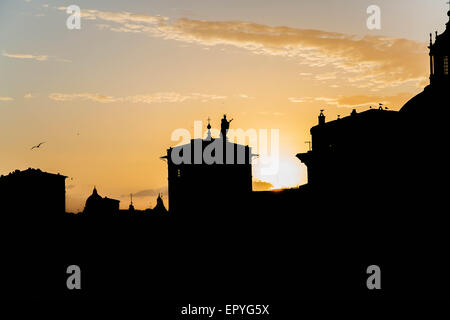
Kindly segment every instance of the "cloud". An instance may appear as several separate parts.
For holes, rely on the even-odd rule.
[[[123,98],[123,101],[126,101],[134,103],[144,103],[148,104],[159,103],[179,103],[184,102],[188,100],[198,100],[202,102],[207,102],[213,100],[224,99],[227,97],[223,96],[214,95],[195,93],[184,95],[179,93],[171,92],[161,92],[163,93],[158,93],[138,95],[130,96]]]
[[[2,55],[9,58],[18,59],[33,60],[38,61],[40,62],[49,60],[51,58],[57,61],[64,62],[72,62],[71,60],[67,59],[54,57],[46,55],[36,55],[24,53],[7,53],[6,51],[2,51]]]
[[[341,107],[347,107],[370,106],[378,106],[378,103],[382,103],[387,106],[392,108],[399,107],[403,106],[408,100],[412,98],[413,94],[404,92],[395,95],[389,96],[363,95],[345,96],[336,98],[333,102]]]
[[[48,96],[51,100],[60,101],[71,101],[77,99],[87,100],[104,103],[108,103],[113,102],[120,101],[119,99],[109,96],[102,95],[97,93],[76,93],[72,94],[56,93],[52,93]]]
[[[259,180],[253,180],[252,182],[253,186],[253,190],[256,191],[265,191],[273,189],[274,187],[271,183]]]
[[[291,102],[296,103],[303,103],[307,101],[303,98],[290,97],[287,99]]]
[[[88,20],[92,20],[116,23],[120,26],[114,26],[106,24],[101,24],[103,28],[118,32],[151,32],[150,26],[159,24],[169,19],[159,15],[153,15],[134,13],[125,11],[119,12],[104,11],[93,9],[81,9],[81,18]],[[61,6],[56,9],[66,12],[66,7]]]
[[[147,189],[136,192],[132,194],[133,196],[133,198],[138,198],[151,197],[159,195],[160,193],[165,194],[169,193],[167,187],[161,187],[163,188],[151,189]],[[129,197],[129,193],[128,195],[121,195],[122,198]]]
[[[50,99],[56,101],[72,101],[77,99],[86,100],[103,103],[121,102],[140,103],[150,104],[159,103],[181,103],[190,100],[194,100],[202,102],[206,102],[216,100],[226,99],[226,96],[207,94],[196,93],[186,94],[182,94],[174,92],[163,92],[159,93],[145,94],[122,97],[116,97],[104,95],[97,93],[73,93],[69,94],[63,93],[51,93],[49,96]]]
[[[316,102],[324,103],[328,105],[334,105],[340,107],[346,107],[351,108],[369,106],[378,106],[378,103],[382,103],[387,106],[390,106],[394,108],[403,106],[406,102],[414,96],[414,94],[406,92],[402,92],[395,95],[386,96],[384,95],[353,95],[349,96],[327,97],[301,97],[297,98],[293,97],[287,99],[294,103],[318,103]]]
[[[333,98],[325,97],[315,97],[314,99],[315,101],[324,102],[328,104],[338,104],[338,103],[337,99]]]
[[[14,99],[10,97],[8,97],[0,96],[0,101],[13,101]]]
[[[170,24],[165,21],[159,26],[159,30],[165,38],[211,46],[216,45],[232,45],[260,54],[276,55],[290,57],[298,57],[302,64],[319,67],[330,65],[344,72],[353,73],[352,81],[365,81],[387,83],[395,85],[410,81],[421,81],[427,73],[427,67],[426,44],[405,39],[374,36],[357,37],[353,35],[316,30],[285,27],[274,27],[249,22],[231,21],[205,21],[186,19],[180,19]]]
[[[34,97],[31,93],[28,93],[24,95],[25,100],[26,99],[30,99]]]
[[[315,76],[315,79],[321,81],[329,80],[333,80],[337,78],[337,72],[330,72],[328,73],[320,74]]]
[[[255,99],[255,98],[250,96],[246,94],[238,94],[237,96],[238,98],[247,99]]]
[[[37,55],[20,53],[16,53],[14,54],[8,53],[5,51],[3,51],[2,54],[3,56],[11,58],[20,59],[29,59],[39,61],[45,61],[49,58],[48,57],[47,55]]]
[[[292,97],[288,98],[289,101],[295,103],[308,103],[325,102],[329,104],[336,104],[336,100],[335,98],[321,97],[308,97],[304,96],[306,97]]]
[[[212,21],[183,18],[174,20],[162,16],[125,12],[115,12],[84,9],[81,14],[83,19],[101,21],[101,28],[117,32],[143,33],[155,37],[187,43],[192,43],[207,46],[228,45],[244,49],[257,54],[272,55],[297,58],[300,63],[312,67],[332,67],[342,72],[341,76],[355,86],[365,83],[368,87],[382,84],[386,86],[396,86],[412,81],[418,83],[423,82],[427,74],[427,57],[426,44],[406,39],[370,35],[359,37],[349,34],[310,29],[302,29],[283,26],[272,26],[242,21]],[[331,73],[324,77],[330,80]],[[66,7],[60,7],[61,11]]]

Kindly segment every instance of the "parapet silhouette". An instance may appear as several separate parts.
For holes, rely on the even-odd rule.
[[[0,176],[0,201],[4,210],[9,218],[38,219],[56,219],[65,213],[65,182],[66,176],[44,172],[38,169],[29,169],[22,171],[17,170],[5,176]]]

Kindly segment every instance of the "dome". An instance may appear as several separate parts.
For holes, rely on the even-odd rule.
[[[86,203],[91,202],[97,200],[101,200],[102,198],[97,192],[96,188],[94,187],[92,194],[87,198]]]
[[[447,101],[447,97],[446,88],[442,86],[433,86],[429,85],[422,92],[415,96],[411,99],[400,109],[400,113],[411,115],[417,115],[421,117],[425,117],[428,115],[436,116],[437,113],[441,115],[448,112]]]

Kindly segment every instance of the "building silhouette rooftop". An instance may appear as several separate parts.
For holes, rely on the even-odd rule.
[[[61,177],[65,179],[67,176],[62,175],[59,173],[56,174],[52,173],[45,172],[39,169],[29,168],[27,169],[22,171],[20,170],[16,170],[12,172],[11,171],[8,175],[4,175],[0,176],[0,178],[4,178],[6,179],[9,177],[37,177],[50,176],[54,176]]]
[[[6,206],[7,212],[16,212],[17,216],[26,215],[35,218],[39,217],[32,214],[36,212],[42,213],[41,219],[59,217],[65,213],[65,182],[66,176],[60,174],[56,174],[45,172],[39,169],[28,168],[22,171],[16,170],[6,175],[0,176],[0,201]]]
[[[323,110],[319,113],[318,124],[311,128],[312,142],[312,150],[305,153],[300,153],[296,156],[308,167],[308,186],[317,193],[341,195],[346,192],[358,196],[362,199],[367,195],[382,190],[390,194],[397,194],[401,189],[403,193],[412,195],[422,193],[422,197],[433,190],[434,194],[440,194],[435,178],[441,176],[446,169],[442,159],[443,146],[448,142],[448,89],[450,84],[448,70],[448,58],[450,51],[449,22],[444,33],[436,37],[435,43],[430,42],[430,83],[422,92],[411,99],[398,111],[387,110],[382,106],[361,112],[353,110],[349,116],[327,122]],[[426,173],[419,172],[416,162],[420,162],[420,166]],[[419,150],[423,151],[419,158]]]
[[[252,190],[251,155],[251,147],[229,142],[227,134],[231,120],[227,120],[225,114],[221,122],[220,138],[213,138],[210,132],[211,126],[208,122],[208,131],[206,139],[192,139],[189,144],[167,149],[167,153],[163,158],[167,160],[168,166],[168,175],[169,209],[170,213],[185,212],[198,213],[208,211],[217,211],[232,203],[236,203],[241,196],[248,195]]]

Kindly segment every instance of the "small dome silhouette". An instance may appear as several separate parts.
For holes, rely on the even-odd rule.
[[[86,201],[89,202],[101,199],[103,198],[98,194],[96,187],[94,187],[92,194],[88,197]]]

